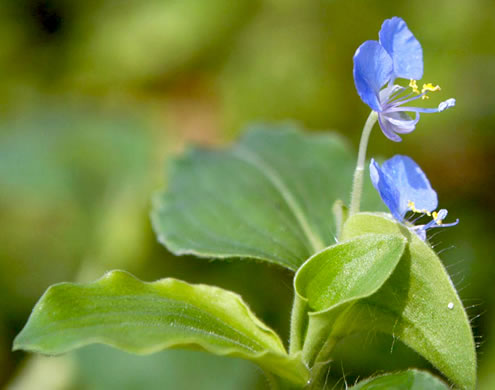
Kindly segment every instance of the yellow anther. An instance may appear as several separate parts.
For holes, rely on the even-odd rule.
[[[442,224],[442,220],[438,218],[438,212],[434,211],[432,214],[432,217],[438,225],[441,225]]]
[[[441,89],[439,85],[434,86],[432,83],[426,83],[425,85],[424,83],[421,92],[422,93],[429,92],[433,92],[438,91]],[[429,95],[428,97],[425,93],[422,97],[422,99],[429,99]]]
[[[408,201],[407,205],[410,210],[415,213],[423,213],[427,215],[427,216],[431,216],[432,215],[428,210],[424,209],[417,209],[414,202],[412,201]]]
[[[416,80],[411,79],[409,85],[409,87],[411,87],[414,93],[420,94],[419,88],[418,88]]]
[[[441,89],[439,85],[433,86],[433,84],[431,83],[426,83],[428,84],[423,84],[423,86],[421,92],[423,93],[427,91],[436,92],[434,91],[439,91]]]

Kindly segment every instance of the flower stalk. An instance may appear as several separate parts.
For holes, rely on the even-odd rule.
[[[378,112],[372,111],[368,117],[364,126],[361,137],[360,142],[356,167],[353,178],[353,182],[351,196],[350,209],[349,216],[359,212],[363,186],[363,179],[365,166],[366,154],[370,133],[378,118]]]

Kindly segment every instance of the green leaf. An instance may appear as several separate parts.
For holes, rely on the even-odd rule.
[[[277,126],[258,125],[251,128],[238,143],[230,148],[219,150],[200,148],[189,149],[184,156],[174,161],[171,168],[168,189],[155,198],[152,218],[154,229],[160,241],[177,255],[188,254],[212,258],[224,258],[241,257],[270,261],[295,271],[310,256],[335,242],[336,229],[332,210],[333,202],[338,198],[344,199],[348,197],[354,164],[354,156],[336,134],[302,134],[293,124],[284,124]]]
[[[307,370],[298,356],[288,356],[278,336],[252,313],[238,295],[216,287],[201,285],[191,285],[181,281],[169,278],[150,283],[142,282],[124,271],[112,271],[94,283],[82,284],[63,283],[50,287],[36,305],[26,325],[14,342],[14,348],[47,354],[59,354],[93,343],[107,344],[125,351],[140,354],[148,354],[168,348],[182,347],[203,350],[215,354],[239,357],[254,361],[269,371],[296,383],[303,384],[307,381]]]
[[[311,257],[298,271],[295,278],[295,289],[298,296],[307,302],[311,310],[304,349],[304,359],[312,365],[317,353],[327,340],[333,323],[340,313],[358,300],[369,296],[377,291],[390,276],[401,259],[407,240],[399,234],[390,235],[374,234],[368,234],[334,245]]]
[[[351,387],[349,390],[388,390],[392,389],[397,390],[448,390],[450,387],[445,384],[437,378],[427,372],[411,369],[406,371],[394,373],[389,373],[372,378],[366,379]]]
[[[298,294],[306,299],[313,310],[320,313],[330,310],[341,304],[370,295],[376,291],[389,277],[402,256],[406,242],[405,238],[399,235],[391,235],[369,234],[332,246],[313,256],[300,268],[295,277],[295,287]]]
[[[391,277],[376,294],[357,303],[339,319],[333,331],[342,335],[354,332],[375,330],[387,333],[400,340],[427,359],[460,388],[474,390],[476,382],[476,360],[475,347],[469,321],[462,304],[452,283],[440,260],[431,247],[404,226],[396,222],[386,214],[362,213],[349,218],[344,227],[343,238],[348,239],[371,233],[396,234],[401,233],[409,240],[403,257]]]

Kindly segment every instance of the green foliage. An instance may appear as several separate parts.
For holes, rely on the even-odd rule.
[[[25,327],[15,340],[14,349],[21,349],[48,354],[60,354],[91,343],[104,343],[132,353],[147,354],[169,348],[180,347],[204,350],[215,354],[239,357],[253,361],[270,371],[297,383],[305,384],[308,373],[298,356],[289,357],[277,335],[257,318],[236,294],[214,287],[202,285],[192,285],[173,279],[163,279],[153,283],[143,283],[124,271],[112,271],[96,282],[83,285],[63,283],[50,287],[39,301]]]
[[[1,235],[0,246],[0,389],[14,377],[24,377],[32,355],[10,351],[11,342],[36,300],[50,284],[65,280],[91,280],[109,269],[125,268],[149,281],[167,275],[236,289],[255,308],[256,313],[285,335],[287,297],[290,293],[289,273],[272,266],[257,279],[250,274],[261,270],[261,264],[209,264],[190,257],[175,259],[156,244],[149,230],[147,197],[168,150],[178,150],[177,140],[201,138],[209,143],[235,138],[241,125],[256,120],[276,120],[292,118],[313,129],[337,128],[355,145],[366,110],[353,87],[351,60],[357,45],[365,39],[375,39],[381,20],[392,15],[402,15],[425,47],[425,80],[440,84],[447,95],[458,98],[458,106],[445,115],[424,118],[419,129],[398,146],[376,133],[372,134],[373,156],[390,156],[393,148],[418,160],[430,177],[444,205],[461,224],[435,237],[435,251],[442,250],[442,259],[469,305],[476,340],[482,339],[479,389],[495,390],[495,315],[478,316],[480,312],[495,313],[493,247],[493,175],[488,167],[493,165],[494,147],[495,55],[493,46],[495,1],[340,2],[323,0],[304,2],[294,0],[124,1],[17,0],[3,2],[0,12],[0,79],[0,105],[3,118],[13,116],[15,120],[0,128],[2,135],[12,131],[17,141],[0,140]],[[382,358],[406,364],[403,357],[388,353],[391,339],[363,331],[356,351],[350,337],[338,346],[349,352],[343,364],[346,372],[361,376],[388,366],[375,355],[385,348]],[[173,358],[156,362],[157,353],[140,359],[161,372],[161,376],[140,383],[136,374],[125,389],[147,388],[153,380],[156,388],[204,388],[205,382],[180,382],[201,364],[184,367],[176,386],[161,380],[188,358],[179,354],[177,366],[169,364]],[[118,357],[132,356],[112,350],[113,355],[100,356],[98,371],[87,370],[93,381],[84,390],[123,385],[121,373],[132,375]],[[53,111],[53,101],[47,96],[82,107],[83,116],[68,116],[64,130],[51,137],[67,109]],[[122,118],[114,126],[80,104],[88,99],[104,113]],[[151,120],[153,128],[140,126],[123,113],[133,108]],[[34,98],[47,117],[34,116],[26,109]],[[332,173],[337,181],[351,171],[354,160]],[[339,375],[340,365],[335,361],[329,376]],[[239,373],[229,365],[224,368],[231,376]],[[432,97],[433,106],[443,98],[440,94]],[[53,371],[40,372],[41,379],[49,377]],[[152,140],[150,147],[142,145],[141,139]],[[349,360],[362,362],[359,367],[349,365]],[[374,205],[362,210],[381,210]],[[127,129],[137,130],[130,138]],[[348,193],[339,196],[347,202]],[[104,371],[109,381],[101,380]]]
[[[446,390],[450,388],[438,379],[427,372],[412,369],[403,372],[393,373],[382,375],[369,379],[360,382],[354,386],[353,386],[348,390],[388,390],[392,389],[397,390]]]
[[[307,300],[311,308],[318,313],[327,312],[344,303],[367,296],[375,292],[388,279],[401,257],[406,243],[405,238],[398,235],[387,235],[371,234],[365,236],[361,236],[330,247],[318,253],[305,262],[296,274],[295,285],[296,292]]]
[[[407,344],[432,363],[459,387],[474,390],[476,381],[476,354],[470,325],[462,304],[452,283],[440,260],[431,247],[421,240],[413,233],[384,214],[362,213],[349,218],[344,227],[343,240],[371,233],[402,234],[409,239],[406,250],[399,264],[391,277],[377,293],[357,303],[336,323],[333,332],[342,335],[354,332],[375,330],[387,333]]]
[[[320,351],[331,334],[332,325],[341,313],[358,300],[369,296],[377,291],[390,276],[397,265],[404,251],[406,239],[398,234],[390,235],[368,234],[328,248],[310,258],[297,272],[294,283],[296,292],[300,298],[307,302],[311,310],[304,347],[304,358],[311,365],[317,360],[327,361],[329,356],[322,356],[318,359],[316,353]],[[332,345],[337,340],[329,340]]]
[[[189,284],[170,278],[146,284],[121,271],[111,272],[97,282],[85,285],[61,284],[50,287],[35,308],[26,326],[16,339],[15,348],[50,354],[58,354],[92,343],[103,343],[130,352],[145,354],[176,347],[198,349],[212,353],[251,360],[265,369],[299,386],[309,383],[308,389],[320,389],[336,344],[352,334],[360,332],[384,332],[400,340],[431,362],[456,385],[464,389],[474,389],[476,360],[470,325],[461,302],[440,260],[430,247],[407,228],[381,213],[361,213],[349,217],[341,199],[347,196],[354,158],[340,139],[334,134],[305,136],[294,125],[284,124],[277,127],[255,126],[233,147],[222,150],[194,148],[173,163],[168,190],[155,196],[152,217],[153,225],[160,241],[176,254],[193,254],[201,257],[220,258],[245,257],[274,263],[297,272],[294,281],[296,295],[292,314],[290,355],[285,349],[278,335],[257,319],[236,294],[216,287]],[[424,374],[413,371],[376,380],[407,386]]]
[[[353,157],[337,134],[309,135],[301,134],[294,125],[284,124],[279,126],[254,125],[233,148],[216,151],[200,148],[190,149],[185,156],[175,161],[171,170],[168,190],[155,198],[153,214],[153,225],[160,241],[175,254],[192,254],[212,258],[246,257],[271,262],[295,270],[310,256],[334,242],[335,232],[331,200],[348,196],[350,185],[348,178],[352,173]],[[343,170],[342,175],[334,176],[336,170]]]

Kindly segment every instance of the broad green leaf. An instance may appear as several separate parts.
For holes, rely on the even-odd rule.
[[[351,178],[354,167],[354,156],[336,134],[302,134],[294,125],[285,124],[277,126],[258,125],[251,128],[238,143],[227,149],[213,150],[202,148],[190,148],[184,156],[174,161],[171,168],[168,189],[155,198],[152,216],[153,225],[159,240],[175,254],[192,254],[203,257],[216,258],[244,257],[268,261],[295,270],[310,256],[335,242],[336,231],[332,207],[337,198],[346,199],[349,195]]]
[[[388,235],[376,234],[367,234],[332,246],[313,256],[300,268],[295,277],[295,290],[299,297],[306,301],[310,309],[306,340],[304,344],[304,359],[312,365],[316,354],[328,338],[333,322],[343,310],[362,298],[367,297],[376,292],[390,276],[401,259],[407,240],[399,234]]]
[[[333,333],[343,335],[358,331],[369,331],[373,328],[378,331],[387,333],[400,340],[427,359],[461,389],[474,389],[476,381],[476,362],[475,347],[469,321],[462,304],[452,283],[440,260],[431,247],[402,225],[396,222],[385,214],[361,213],[349,218],[344,227],[343,238],[348,239],[371,233],[396,234],[400,233],[407,237],[409,243],[401,260],[390,278],[377,293],[357,303],[338,319]]]
[[[437,378],[427,372],[411,369],[406,371],[394,373],[389,373],[372,378],[364,380],[353,386],[348,390],[388,390],[392,389],[397,390],[448,390],[450,387],[445,384]]]
[[[307,370],[298,356],[288,356],[279,337],[256,317],[236,294],[216,287],[201,285],[191,285],[181,281],[169,278],[150,283],[142,282],[124,271],[112,271],[94,283],[82,284],[63,283],[50,287],[36,305],[26,325],[14,342],[14,348],[47,354],[59,354],[93,343],[107,344],[126,351],[141,354],[148,354],[168,348],[180,347],[204,350],[215,354],[239,357],[253,361],[268,370],[296,383],[304,384],[307,379]]]

